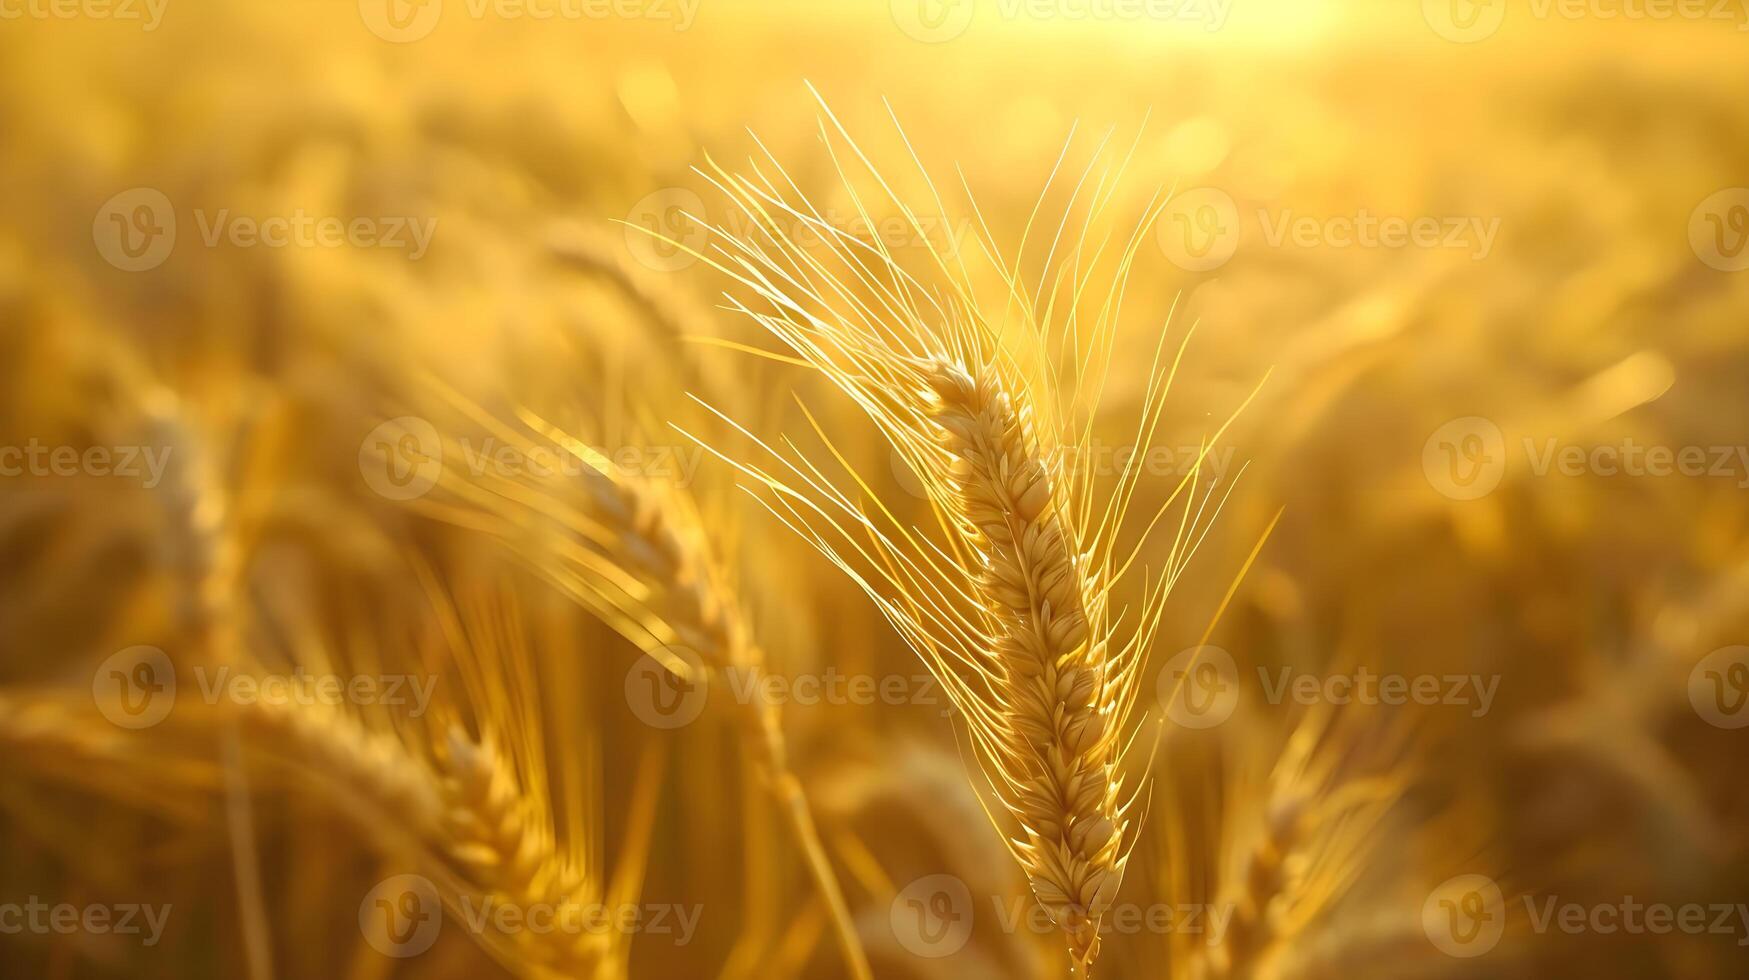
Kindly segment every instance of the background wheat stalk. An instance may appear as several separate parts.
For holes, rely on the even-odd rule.
[[[488,532],[504,541],[520,559],[688,684],[707,681],[692,674],[702,668],[723,683],[733,680],[759,692],[767,660],[730,576],[715,552],[693,500],[685,490],[617,470],[589,444],[526,409],[519,411],[521,428],[496,420],[440,382],[431,382],[447,403],[469,419],[525,453],[534,448],[531,432],[582,463],[579,479],[560,483],[532,481],[518,474],[445,472],[443,486],[466,503],[463,508],[435,501],[422,504],[439,518]],[[870,970],[850,910],[790,759],[778,705],[763,697],[727,699],[743,745],[773,796],[802,853],[810,875],[827,906],[845,962],[854,976],[867,980]]]

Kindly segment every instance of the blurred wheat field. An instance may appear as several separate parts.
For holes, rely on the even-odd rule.
[[[1031,0],[370,0],[251,6],[196,0],[0,0],[0,543],[0,975],[27,977],[1177,977],[1741,977],[1749,966],[1749,796],[1739,766],[1749,728],[1749,56],[1749,8],[1678,0],[1342,2]]]

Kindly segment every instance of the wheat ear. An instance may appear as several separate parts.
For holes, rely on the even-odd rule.
[[[1414,760],[1402,750],[1409,730],[1402,726],[1344,727],[1329,712],[1318,709],[1299,719],[1278,751],[1271,741],[1253,751],[1275,756],[1262,792],[1245,792],[1243,782],[1230,794],[1222,820],[1231,834],[1220,902],[1232,915],[1216,946],[1203,948],[1191,974],[1199,980],[1241,980],[1278,974],[1279,957],[1320,924],[1327,924],[1364,870],[1376,860],[1375,843],[1403,796]]]
[[[936,363],[927,374],[935,402],[931,416],[952,459],[946,480],[956,514],[977,530],[969,539],[980,551],[978,584],[997,624],[992,652],[1002,674],[996,689],[1004,775],[1016,788],[1017,815],[1026,837],[1016,850],[1036,896],[1066,933],[1074,960],[1089,964],[1098,953],[1098,919],[1121,881],[1120,786],[1112,777],[1113,734],[1106,726],[1111,706],[1102,652],[1091,645],[1085,589],[1046,471],[1010,398],[990,372],[977,379],[949,363]]]
[[[1197,467],[1184,475],[1151,515],[1127,516],[1170,383],[1163,330],[1144,384],[1132,459],[1102,481],[1088,464],[1091,429],[1113,353],[1123,285],[1155,211],[1151,207],[1104,260],[1109,233],[1091,232],[1112,196],[1115,174],[1090,185],[1091,162],[1074,194],[1090,189],[1079,242],[1053,241],[1038,294],[1020,278],[1019,261],[1003,257],[972,207],[997,302],[982,302],[959,242],[938,243],[827,110],[836,134],[868,171],[881,197],[903,215],[920,245],[904,263],[879,239],[858,238],[828,222],[769,153],[747,178],[714,167],[706,176],[749,218],[734,230],[714,227],[710,251],[696,253],[741,285],[749,298],[730,301],[790,349],[773,359],[807,364],[847,395],[873,421],[922,487],[935,526],[919,528],[903,507],[888,507],[810,412],[806,412],[829,466],[788,436],[774,446],[718,412],[758,449],[736,453],[696,438],[767,491],[761,502],[860,585],[952,697],[990,791],[992,817],[1039,900],[1062,931],[1074,971],[1087,972],[1099,952],[1100,921],[1118,889],[1134,836],[1133,806],[1146,796],[1147,780],[1128,778],[1141,668],[1161,620],[1163,601],[1214,514],[1196,501]],[[1169,508],[1183,505],[1175,536],[1162,546],[1121,635],[1107,613],[1113,594]],[[843,179],[861,220],[874,224],[856,181]],[[822,137],[839,161],[838,142],[822,122]],[[945,207],[925,172],[926,200]],[[1096,268],[1111,273],[1104,290],[1092,286]]]
[[[414,860],[435,881],[446,904],[455,910],[464,900],[481,909],[489,903],[526,909],[537,905],[589,907],[603,900],[600,882],[585,860],[558,847],[544,803],[523,781],[491,737],[476,739],[455,724],[428,756],[416,752],[396,733],[371,730],[347,713],[319,708],[258,705],[246,709],[242,720],[262,751],[271,752],[321,789],[391,851]],[[623,949],[613,933],[521,930],[503,935],[489,932],[475,937],[507,967],[525,976],[543,979],[623,976]]]
[[[579,479],[557,489],[494,473],[466,476],[445,470],[442,486],[468,503],[464,509],[429,500],[419,505],[437,517],[498,536],[533,569],[649,655],[680,675],[700,667],[720,678],[739,671],[756,691],[766,660],[731,577],[718,559],[692,498],[682,490],[618,471],[586,443],[525,409],[520,414],[524,430],[503,424],[435,379],[431,383],[457,409],[507,443],[526,452],[534,447],[525,428],[572,454],[581,463]],[[778,706],[761,697],[729,699],[742,743],[767,784],[802,852],[811,878],[826,903],[845,964],[857,980],[869,980],[871,972],[847,902],[813,818],[811,807],[790,763]],[[674,654],[676,647],[696,653],[700,664],[689,663]],[[556,522],[565,533],[553,535],[550,522]]]

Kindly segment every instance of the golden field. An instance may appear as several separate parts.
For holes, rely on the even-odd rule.
[[[0,975],[37,978],[594,977],[1736,978],[1749,966],[1749,386],[1749,8],[1707,0],[1446,0],[1296,4],[1267,0],[323,0],[279,5],[183,0],[0,0],[0,736]]]

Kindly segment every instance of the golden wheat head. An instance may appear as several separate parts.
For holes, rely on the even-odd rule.
[[[774,467],[718,452],[765,488],[767,507],[856,580],[951,693],[997,805],[991,811],[1038,899],[1063,931],[1075,966],[1084,971],[1098,954],[1100,923],[1120,884],[1133,837],[1134,809],[1146,782],[1126,779],[1142,661],[1160,621],[1161,602],[1187,555],[1203,511],[1186,506],[1161,574],[1149,577],[1126,630],[1109,613],[1114,592],[1136,556],[1116,544],[1141,472],[1132,466],[1099,481],[1085,450],[1110,358],[1122,286],[1153,211],[1152,205],[1117,247],[1088,229],[1065,246],[1066,216],[1050,249],[1036,293],[985,238],[979,242],[1000,296],[982,303],[957,242],[938,243],[872,167],[873,178],[916,232],[924,267],[916,274],[886,243],[845,233],[769,178],[709,175],[750,220],[737,235],[720,228],[709,260],[752,294],[730,300],[858,403],[925,488],[937,527],[919,530],[895,515],[854,471],[855,497],[787,440],[781,450],[755,440]],[[1165,331],[1156,349],[1137,438],[1143,449],[1157,426],[1170,372],[1162,369]],[[1092,229],[1114,193],[1117,174],[1108,166],[1093,185],[1091,163],[1070,200],[1085,198],[1085,228]],[[849,177],[844,182],[865,222],[875,224]],[[1102,292],[1090,287],[1103,258],[1110,278]],[[1168,508],[1193,486],[1194,473],[1172,492]],[[834,459],[845,461],[816,422],[815,429]],[[803,245],[785,227],[805,229],[816,245]],[[838,133],[865,164],[868,159],[840,127]],[[1150,531],[1166,512],[1164,506],[1142,525]]]

